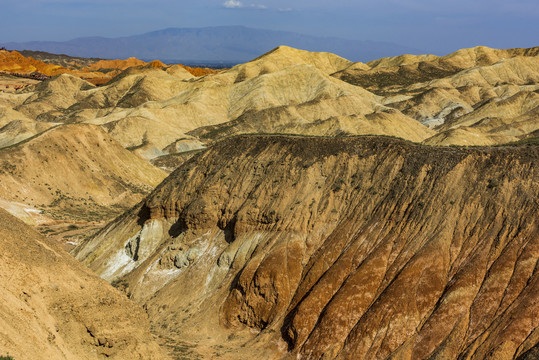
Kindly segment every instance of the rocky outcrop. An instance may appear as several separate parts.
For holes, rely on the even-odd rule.
[[[539,243],[538,210],[539,176],[536,169],[539,153],[536,146],[477,148],[436,148],[383,137],[325,138],[268,136],[239,136],[223,141],[181,165],[142,203],[112,223],[78,249],[76,257],[108,280],[124,279],[131,297],[147,307],[155,331],[170,338],[171,343],[189,340],[200,354],[228,358],[255,356],[296,357],[308,359],[378,359],[385,358],[416,359],[482,358],[510,359],[532,353],[538,341]],[[222,348],[208,349],[208,343]]]

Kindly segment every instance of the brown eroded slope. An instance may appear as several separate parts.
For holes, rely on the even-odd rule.
[[[108,218],[137,202],[165,177],[165,172],[152,166],[121,146],[97,126],[84,124],[58,126],[26,141],[0,150],[0,198],[7,201],[21,202],[51,213],[61,218],[82,219],[96,219]]]
[[[2,290],[0,294],[0,356],[8,353],[16,359],[70,359],[74,360],[91,359],[165,359],[166,357],[149,332],[149,323],[143,310],[132,303],[122,294],[97,277],[57,246],[0,208],[0,283]]]
[[[192,353],[181,356],[231,359],[244,358],[359,359],[513,359],[534,350],[539,341],[539,274],[537,265],[539,257],[539,183],[537,146],[526,146],[464,149],[423,146],[383,137],[323,138],[268,136],[240,136],[223,140],[179,167],[146,200],[110,224],[76,250],[76,257],[109,281],[123,279],[133,299],[148,308],[154,331],[172,348],[188,348]]]

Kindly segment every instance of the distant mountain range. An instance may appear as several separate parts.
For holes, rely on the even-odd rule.
[[[3,44],[10,50],[36,50],[81,57],[118,58],[136,57],[142,59],[159,59],[163,61],[195,63],[238,63],[250,60],[280,45],[285,45],[311,51],[322,51],[334,53],[353,61],[365,62],[383,57],[394,56],[406,53],[419,54],[423,51],[386,42],[351,40],[332,37],[318,37],[291,32],[257,29],[240,26],[222,26],[220,27],[192,28],[170,28],[132,36],[115,38],[95,37],[85,37],[62,42],[48,41],[38,41]]]

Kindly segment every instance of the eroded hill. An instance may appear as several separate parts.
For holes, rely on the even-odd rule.
[[[538,48],[499,50],[482,47],[460,50],[444,57],[406,55],[365,63],[354,63],[332,54],[309,52],[281,46],[249,62],[215,74],[200,73],[178,65],[166,69],[156,63],[125,70],[105,86],[93,88],[67,80],[68,74],[46,81],[51,85],[31,87],[3,101],[0,105],[32,119],[58,123],[86,122],[100,125],[118,141],[147,159],[180,152],[172,145],[178,141],[191,142],[189,151],[231,135],[245,133],[282,133],[316,135],[388,135],[435,145],[490,145],[518,141],[537,130]],[[135,59],[127,59],[121,64],[116,61],[100,61],[93,64],[94,70],[106,71],[109,66],[120,69],[140,63]],[[15,134],[21,139],[25,134]]]
[[[45,62],[31,57],[27,57],[16,51],[12,51],[0,50],[0,72],[11,74],[15,74],[22,77],[33,77],[41,79],[67,73],[83,78],[98,84],[105,83],[113,77],[105,73],[77,66],[77,62],[75,59],[72,65],[68,64],[61,57],[59,62]]]
[[[193,69],[177,65],[166,67],[161,62],[141,63],[138,59],[93,61],[91,70],[112,76],[125,68],[106,85],[95,86],[77,76],[62,74],[13,93],[0,93],[0,146],[17,148],[20,144],[53,128],[78,123],[97,125],[126,150],[150,163],[171,171],[193,154],[222,139],[243,133],[273,133],[334,136],[353,135],[388,135],[431,145],[495,145],[536,137],[539,130],[538,111],[539,72],[537,48],[500,50],[481,47],[461,50],[443,57],[406,55],[378,60],[368,63],[353,63],[334,54],[310,52],[281,46],[251,61],[217,73],[193,73]],[[136,182],[140,175],[123,171],[114,182],[105,182],[100,195],[108,194],[108,199],[102,198],[101,204],[114,205],[118,200],[115,184]],[[9,203],[16,201],[32,207],[50,203],[50,193],[67,186],[77,188],[77,184],[58,184],[46,182],[45,194],[39,194],[40,202],[13,199],[18,193],[7,187],[5,192],[10,194]],[[10,172],[4,179],[7,184],[26,182],[26,177]],[[109,172],[101,153],[93,172]],[[63,208],[78,207],[71,197],[62,197]],[[12,66],[18,66],[19,53],[3,51],[4,56],[13,57]],[[11,156],[3,167],[18,167]],[[48,156],[61,158],[66,154],[58,153],[47,152]],[[42,66],[58,69],[57,65],[40,62]],[[113,215],[118,209],[100,209]],[[131,157],[134,169],[142,166]],[[148,167],[148,173],[156,173],[155,168]],[[32,158],[45,158],[33,152]],[[79,165],[72,164],[72,169],[80,169]],[[83,150],[93,152],[93,147]]]
[[[53,54],[39,51],[12,51],[0,50],[0,73],[17,75],[20,78],[36,78],[41,80],[62,74],[70,74],[90,82],[95,85],[101,85],[106,83],[122,71],[131,67],[142,67],[147,66],[163,68],[170,68],[168,66],[159,61],[146,62],[135,58],[109,60],[94,58],[84,58]],[[213,69],[196,67],[190,67],[179,64],[177,64],[189,73],[199,76],[215,73],[219,71]],[[24,80],[20,80],[15,88],[23,88],[27,86]],[[4,89],[9,91],[10,87],[4,88],[0,77],[0,90]]]
[[[133,68],[126,70],[105,86],[94,88],[83,86],[63,75],[47,82],[48,91],[37,85],[9,99],[12,109],[27,116],[50,122],[86,122],[100,125],[127,148],[133,148],[140,155],[149,159],[174,152],[172,144],[183,139],[191,139],[193,149],[200,148],[200,142],[209,143],[221,137],[244,132],[276,132],[310,134],[377,134],[398,136],[415,141],[422,141],[436,133],[397,110],[384,106],[381,98],[363,89],[332,77],[331,74],[350,65],[349,61],[329,53],[312,53],[286,47],[281,47],[250,62],[219,73],[194,78],[184,69],[179,67],[163,70],[156,68]]]
[[[405,114],[436,130],[438,134],[426,140],[427,144],[449,145],[453,144],[468,145],[488,145],[499,144],[517,140],[536,130],[539,125],[537,113],[537,98],[539,86],[539,48],[498,50],[484,47],[478,47],[469,49],[463,49],[443,57],[431,56],[403,56],[382,59],[366,64],[352,64],[347,68],[332,75],[343,80],[362,87],[384,97],[383,104],[399,110]]]
[[[108,219],[135,204],[139,201],[164,179],[166,173],[128,151],[110,137],[98,126],[86,124],[73,124],[54,127],[25,141],[0,150],[0,199],[17,207],[30,207],[30,211],[39,213],[38,209],[57,219],[85,220],[90,221]]]
[[[113,76],[108,67],[127,67],[104,86],[95,86],[77,76],[62,74],[0,97],[0,206],[33,224],[66,221],[67,238],[83,233],[86,240],[75,251],[77,257],[148,310],[153,332],[176,358],[435,359],[530,359],[539,351],[537,266],[539,254],[537,147],[539,74],[537,48],[502,50],[483,48],[465,49],[444,57],[407,55],[358,64],[334,55],[280,47],[254,60],[214,74],[194,74],[180,65],[165,67],[159,61],[140,65],[137,60],[95,62],[93,70]],[[92,237],[90,229],[135,205]],[[437,145],[490,145],[515,142],[513,146],[464,148]],[[428,146],[382,136],[353,137],[349,135],[391,135]],[[94,342],[108,351],[110,344],[99,335]],[[283,133],[289,136],[248,135],[244,133]],[[152,164],[174,172],[159,185],[167,174]],[[83,328],[76,338],[87,339]],[[138,342],[127,341],[125,350]],[[45,310],[36,317],[48,318]]]
[[[40,235],[19,220],[0,209],[0,282],[2,290],[0,294],[0,355],[9,355],[16,359],[130,359],[168,359],[149,332],[149,322],[143,310],[128,300],[124,295],[96,276],[53,243]]]
[[[367,359],[511,359],[532,354],[538,343],[539,227],[537,223],[539,184],[537,169],[539,154],[536,146],[473,148],[428,147],[385,137],[328,138],[271,136],[240,136],[221,141],[180,166],[143,202],[113,222],[76,250],[76,257],[108,281],[123,281],[132,299],[146,307],[154,330],[177,356],[234,359],[240,358]]]

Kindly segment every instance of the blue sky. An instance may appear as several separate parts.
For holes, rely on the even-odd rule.
[[[293,31],[312,35],[333,36],[361,40],[387,41],[439,54],[448,53],[459,48],[481,45],[500,48],[538,46],[539,42],[539,0],[380,0],[376,1],[350,0],[172,0],[28,0],[19,1],[0,0],[0,7],[3,29],[0,33],[0,42],[42,40],[67,40],[78,37],[89,36],[115,37],[132,35],[170,27],[200,27],[224,25],[242,25],[258,28]]]

